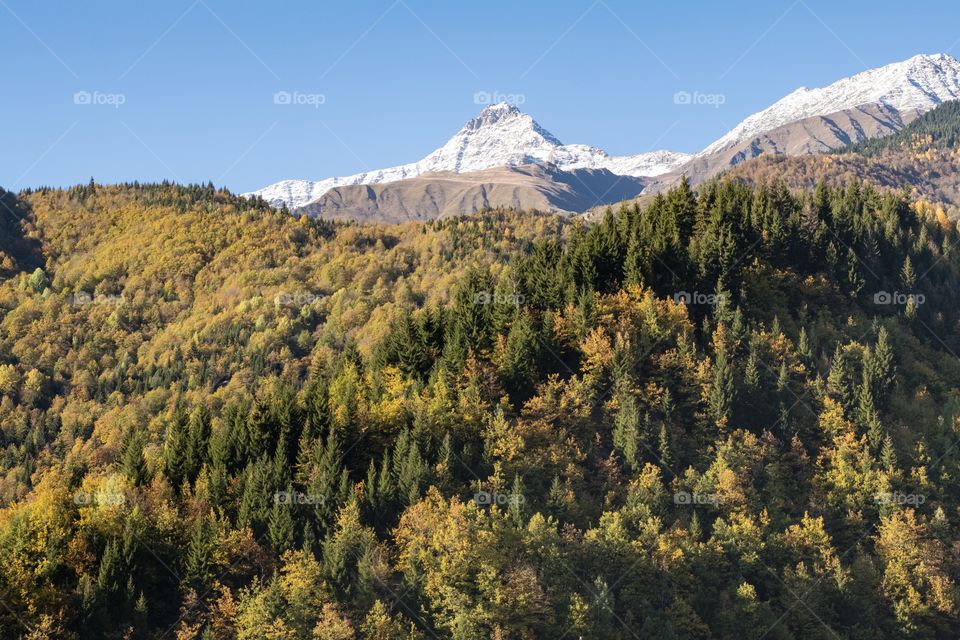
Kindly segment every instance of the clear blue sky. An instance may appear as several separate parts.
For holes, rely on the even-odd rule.
[[[478,92],[520,95],[525,109],[562,141],[594,144],[616,154],[667,148],[691,152],[700,149],[745,117],[802,85],[819,86],[858,71],[924,53],[960,53],[960,5],[955,2],[839,2],[832,0],[655,3],[620,0],[551,2],[419,0],[355,1],[102,0],[94,2],[0,0],[0,55],[4,80],[0,185],[9,189],[83,182],[154,181],[213,182],[239,192],[254,189],[284,178],[319,178],[414,161],[440,145],[483,106],[474,102]],[[723,95],[721,106],[674,104],[677,91]],[[299,101],[324,104],[274,104],[275,92],[297,93]],[[96,104],[75,104],[77,91]]]

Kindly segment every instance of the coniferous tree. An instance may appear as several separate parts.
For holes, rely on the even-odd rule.
[[[638,452],[640,437],[640,416],[636,401],[632,394],[624,388],[618,395],[619,410],[614,420],[613,441],[614,445],[620,452],[627,467],[635,472],[640,467]]]
[[[187,477],[191,480],[195,479],[201,468],[209,459],[208,451],[211,431],[209,411],[201,405],[196,407],[190,415],[187,432],[185,471]]]
[[[133,429],[128,433],[124,446],[121,459],[123,470],[125,475],[134,486],[140,486],[146,484],[149,479],[149,474],[143,452],[146,438],[145,434],[141,431]]]
[[[201,589],[209,585],[209,581],[212,579],[213,553],[216,542],[216,533],[214,521],[208,516],[201,515],[194,522],[191,530],[186,553],[184,578],[195,588]]]
[[[733,401],[734,391],[734,384],[733,369],[728,359],[726,340],[726,332],[723,325],[719,325],[713,336],[714,354],[711,383],[709,388],[708,405],[710,415],[721,430],[725,430],[730,416],[730,409]]]
[[[189,470],[188,451],[188,438],[187,419],[183,411],[178,411],[168,423],[166,437],[164,445],[164,472],[177,490],[188,477]]]
[[[865,368],[868,372],[872,387],[872,393],[877,407],[882,410],[888,407],[891,393],[895,382],[895,366],[893,360],[893,354],[886,328],[880,327],[877,334],[876,342],[865,361]]]
[[[281,554],[294,546],[294,524],[293,511],[298,507],[292,487],[288,487],[285,493],[277,494],[287,499],[275,499],[267,523],[267,531],[271,545],[276,553]]]

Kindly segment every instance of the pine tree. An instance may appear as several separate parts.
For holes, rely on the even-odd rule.
[[[798,341],[798,351],[805,365],[810,366],[813,360],[813,354],[808,333],[807,332],[805,327],[801,327],[799,332]]]
[[[520,314],[511,327],[506,342],[506,347],[503,363],[500,368],[500,373],[505,386],[514,398],[523,397],[529,393],[532,379],[536,371],[538,351],[537,335],[527,314]]]
[[[195,588],[200,589],[207,586],[212,578],[213,551],[216,543],[216,533],[214,524],[210,516],[199,516],[193,524],[186,552],[184,578]]]
[[[916,274],[914,270],[910,256],[908,254],[905,258],[900,274],[902,284],[908,291],[912,291],[916,284]]]
[[[846,256],[846,278],[850,293],[854,297],[859,296],[866,283],[864,278],[861,273],[861,269],[858,258],[852,249],[848,249]]]
[[[405,447],[396,449],[394,457],[394,463],[399,464],[396,475],[398,493],[406,505],[411,505],[419,500],[422,483],[426,475],[426,467],[420,453],[419,447],[415,439],[409,438]]]
[[[121,593],[128,573],[126,563],[124,562],[121,544],[118,540],[112,539],[107,542],[101,555],[96,587],[98,592],[106,597],[111,597]]]
[[[624,387],[618,395],[619,409],[614,419],[613,440],[614,446],[620,451],[626,465],[631,470],[635,471],[639,469],[638,451],[640,434],[640,415],[633,395]]]
[[[673,464],[673,460],[668,432],[665,424],[661,424],[658,436],[658,450],[659,460],[662,465],[669,467]]]
[[[895,472],[897,465],[896,453],[892,438],[891,438],[889,434],[884,437],[881,455],[881,460],[884,470],[886,470],[889,475]]]
[[[209,459],[208,450],[210,438],[210,414],[204,406],[199,405],[192,412],[189,419],[188,432],[186,446],[186,462],[185,469],[187,477],[192,481],[196,478],[201,468]]]
[[[729,419],[734,393],[734,381],[732,367],[728,360],[725,329],[721,323],[714,333],[713,339],[714,349],[714,357],[711,383],[709,388],[708,403],[710,414],[721,431],[725,430]]]
[[[453,452],[452,438],[450,432],[447,432],[443,438],[434,474],[437,486],[443,491],[447,491],[451,490],[455,482],[454,475],[455,456]]]
[[[838,344],[833,357],[827,380],[827,390],[840,404],[848,415],[852,415],[854,407],[854,395],[853,372],[848,353]]]
[[[864,367],[869,372],[872,388],[872,392],[878,409],[883,410],[888,407],[896,375],[892,349],[889,340],[888,332],[884,326],[878,330],[876,343],[865,360]]]
[[[140,486],[146,484],[149,480],[149,476],[143,452],[146,435],[141,431],[133,428],[128,434],[123,447],[121,461],[124,474],[134,486]]]
[[[522,529],[526,523],[526,490],[521,477],[515,474],[508,501],[508,513],[510,518],[518,529]]]
[[[292,487],[288,486],[286,493],[288,500],[281,500],[275,499],[268,518],[267,529],[269,540],[274,551],[279,555],[294,547],[294,524],[293,511],[297,506],[292,498],[295,494]]]
[[[164,471],[174,487],[178,490],[188,476],[187,446],[188,442],[187,420],[182,411],[178,411],[168,423],[164,449]]]
[[[623,276],[625,285],[642,285],[644,282],[644,274],[646,270],[645,259],[640,240],[637,236],[632,236],[629,242],[626,257],[624,263],[624,272]]]

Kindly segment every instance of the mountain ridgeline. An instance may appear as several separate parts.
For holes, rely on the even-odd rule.
[[[625,206],[589,227],[565,217],[505,210],[387,227],[298,218],[209,186],[91,185],[21,193],[15,203],[22,240],[0,281],[0,633],[4,638],[357,639],[481,638],[844,639],[956,637],[959,633],[960,393],[960,259],[956,224],[901,195],[859,183],[791,192],[781,183],[719,180],[693,191],[685,181],[641,207]]]
[[[891,135],[925,113],[946,102],[960,98],[960,61],[946,54],[921,55],[856,74],[820,88],[800,88],[745,119],[698,153],[690,154],[663,150],[613,157],[597,147],[581,144],[564,144],[532,118],[510,103],[489,104],[439,148],[417,162],[352,175],[318,180],[285,180],[244,195],[261,197],[271,204],[318,215],[369,222],[473,213],[488,206],[536,207],[560,213],[575,205],[578,213],[612,202],[612,196],[629,197],[603,189],[597,190],[577,175],[576,171],[610,172],[623,184],[641,186],[648,195],[668,189],[683,179],[698,184],[754,158],[768,156],[805,156],[832,152],[858,142]],[[532,164],[548,167],[536,180],[517,185],[517,170],[530,176]],[[695,97],[683,91],[673,97],[678,104],[686,104]]]

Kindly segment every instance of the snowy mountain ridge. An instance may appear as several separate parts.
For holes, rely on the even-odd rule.
[[[880,103],[901,113],[928,111],[945,101],[960,98],[960,61],[946,54],[921,54],[904,61],[865,71],[837,81],[825,87],[810,89],[800,87],[769,107],[748,117],[697,155],[701,156],[728,148],[783,125],[810,117],[828,115],[867,104]]]
[[[469,121],[441,147],[417,162],[343,177],[334,177],[317,181],[301,180],[284,180],[244,196],[258,195],[277,207],[284,204],[293,209],[317,200],[332,188],[346,185],[387,183],[417,177],[429,172],[449,171],[463,173],[498,167],[532,164],[552,164],[563,170],[580,169],[606,169],[616,174],[636,177],[660,175],[680,166],[692,156],[688,154],[663,150],[626,156],[611,156],[601,149],[583,144],[565,145],[541,126],[529,115],[506,102],[485,107],[478,116]]]
[[[345,176],[318,180],[285,180],[243,196],[259,195],[275,206],[285,205],[293,209],[316,201],[331,189],[342,186],[396,182],[435,172],[468,173],[492,168],[536,164],[551,164],[562,170],[585,169],[605,169],[617,175],[639,177],[673,176],[682,173],[712,175],[729,164],[724,154],[742,156],[738,146],[752,145],[745,159],[764,152],[817,148],[816,126],[801,121],[847,112],[836,143],[830,142],[826,148],[833,148],[847,138],[855,140],[896,130],[918,115],[948,100],[960,99],[960,61],[946,54],[922,54],[900,62],[861,72],[820,88],[801,87],[764,109],[751,115],[699,153],[689,154],[663,150],[633,155],[611,156],[597,147],[581,144],[564,144],[529,116],[507,102],[487,106],[442,146],[417,162]],[[778,133],[777,143],[752,144],[758,136]],[[796,123],[798,130],[785,133],[781,128]],[[830,121],[821,126],[836,128],[838,123]]]

